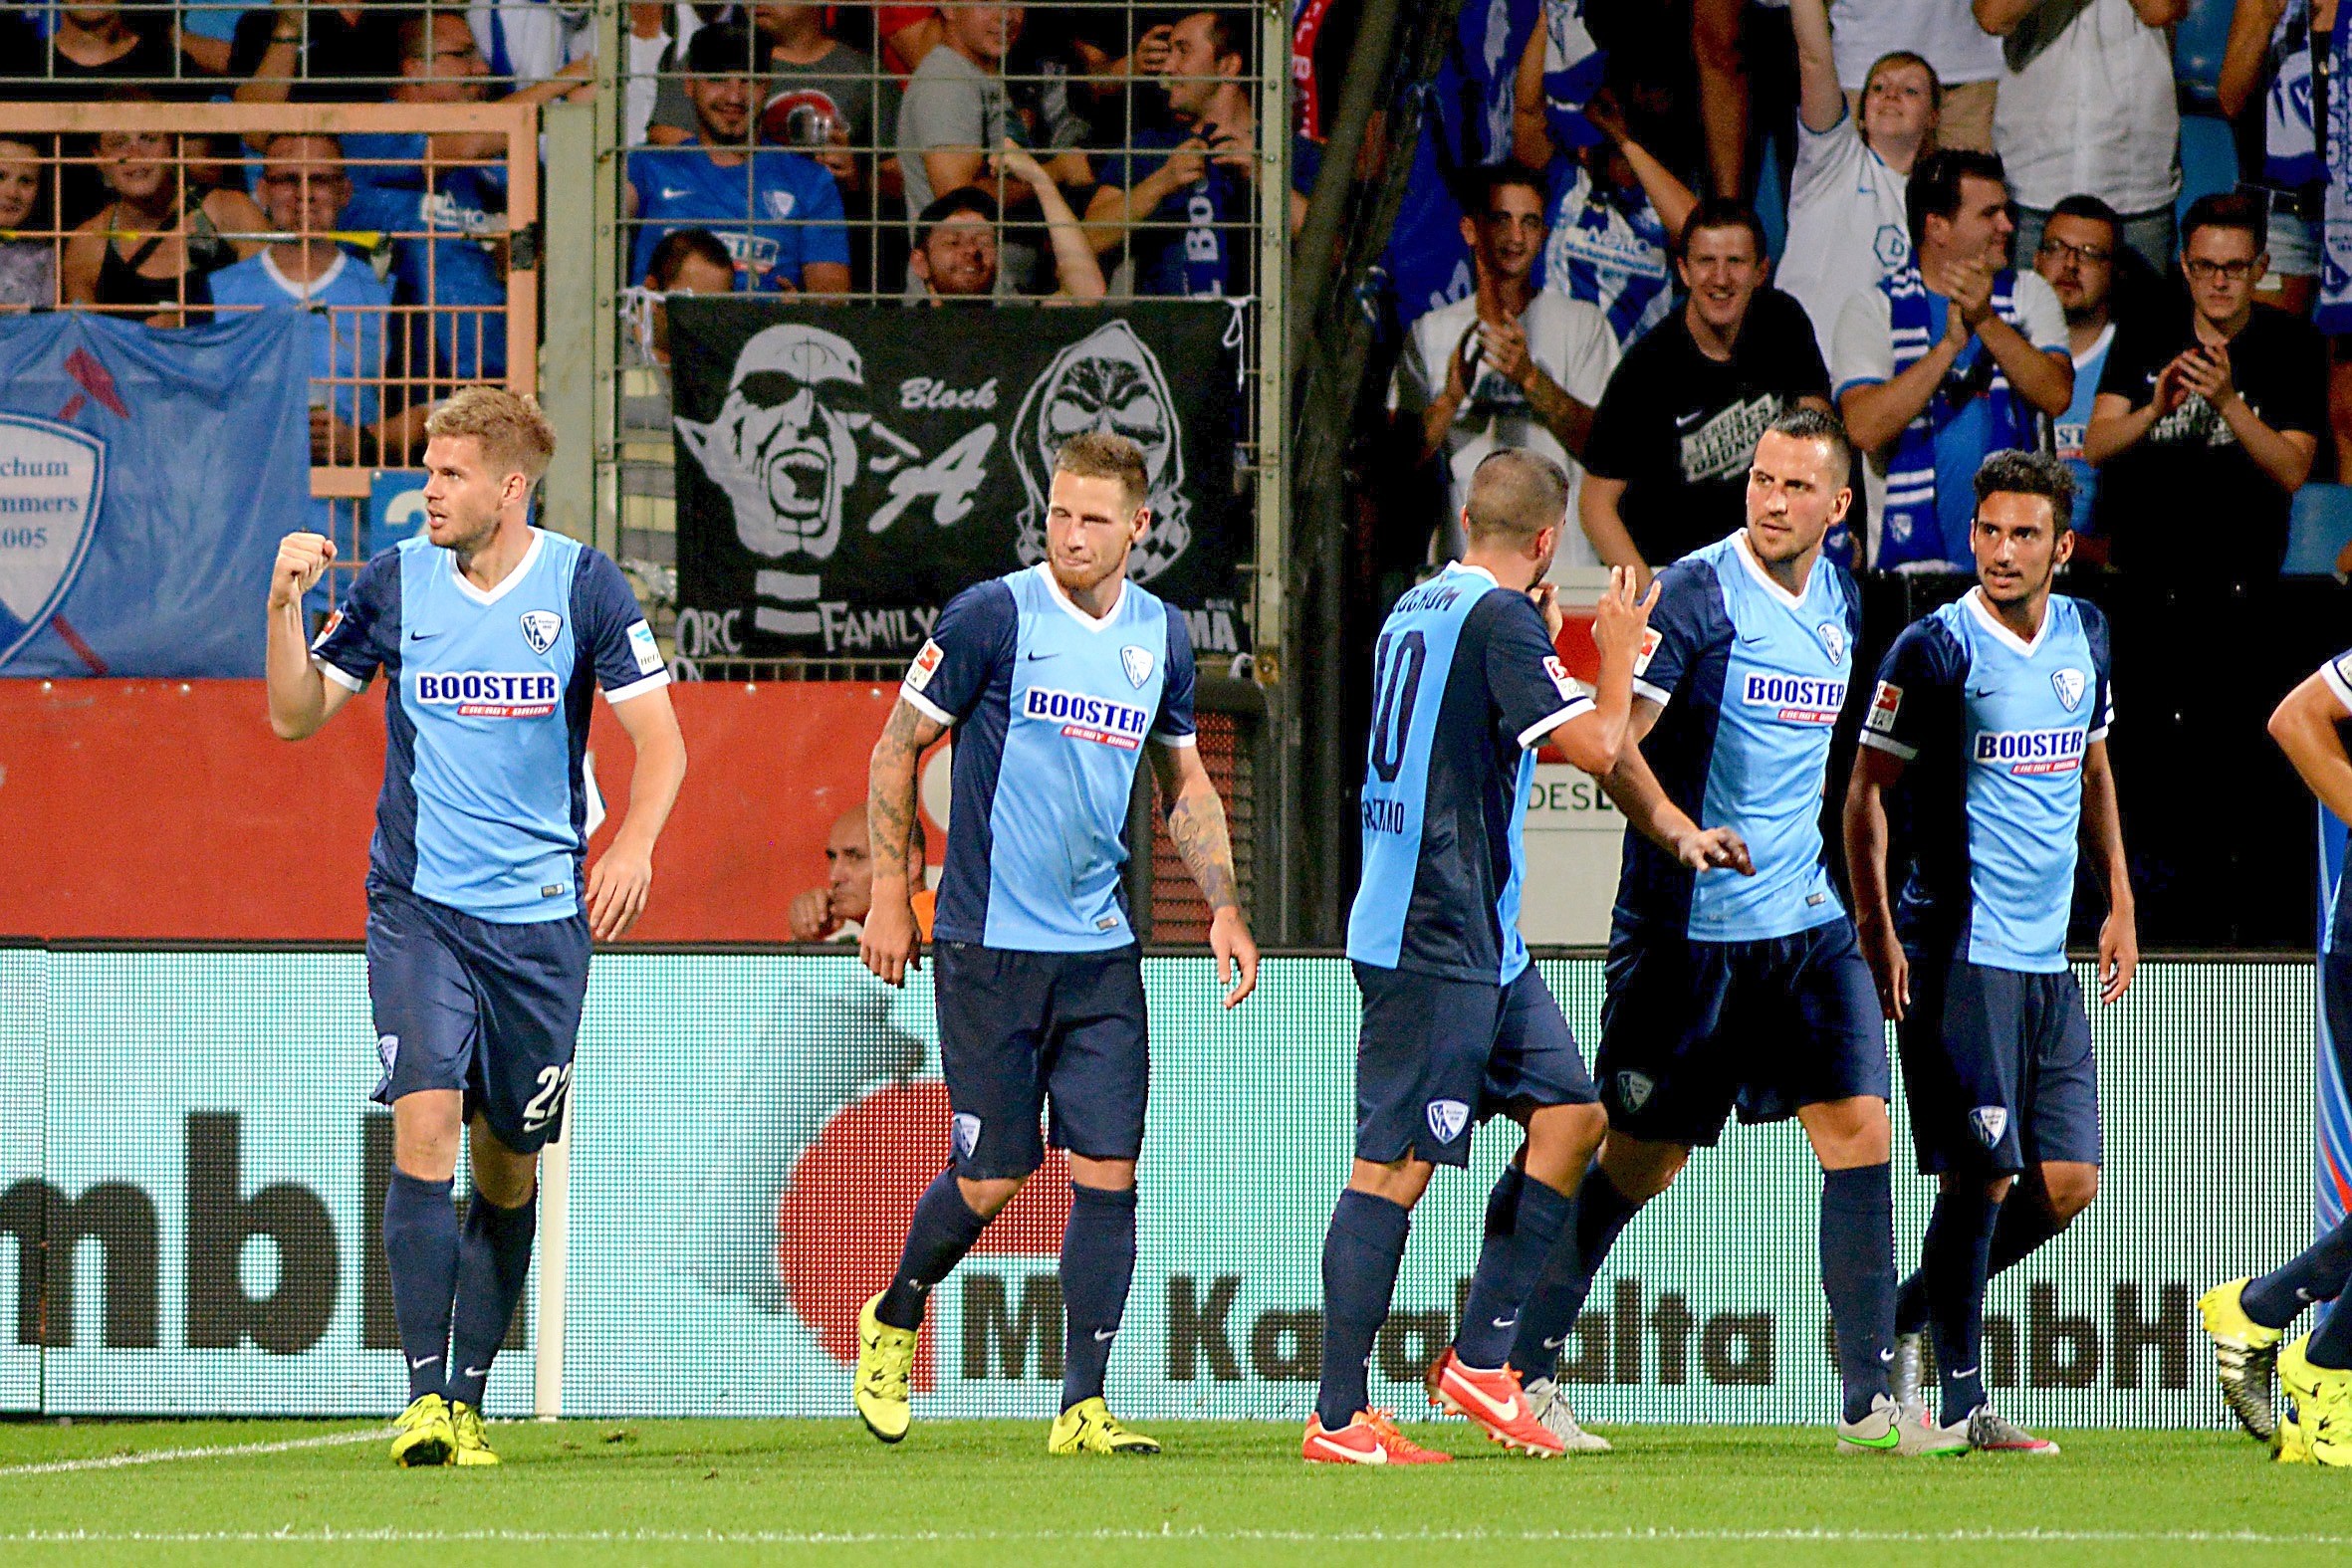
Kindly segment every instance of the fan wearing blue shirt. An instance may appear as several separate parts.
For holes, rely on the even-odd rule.
[[[1538,746],[1552,741],[1584,772],[1604,777],[1618,760],[1648,608],[1630,570],[1615,570],[1592,625],[1600,661],[1597,702],[1569,677],[1553,647],[1564,620],[1546,576],[1567,517],[1570,488],[1565,470],[1542,455],[1507,447],[1488,456],[1473,473],[1461,522],[1469,544],[1463,559],[1399,598],[1374,644],[1373,719],[1360,801],[1363,874],[1349,920],[1347,950],[1363,1003],[1357,1059],[1354,1161],[1324,1236],[1320,1390],[1300,1450],[1308,1462],[1388,1464],[1443,1458],[1407,1440],[1370,1403],[1367,1362],[1388,1312],[1412,1213],[1439,1165],[1466,1167],[1475,1126],[1498,1114],[1521,1123],[1526,1138],[1487,1202],[1486,1241],[1462,1308],[1459,1334],[1428,1373],[1431,1396],[1506,1448],[1545,1456],[1609,1447],[1581,1431],[1553,1382],[1531,1392],[1508,1363],[1523,1302],[1568,1223],[1577,1186],[1607,1127],[1580,1050],[1517,930],[1525,866],[1523,827]]]
[[[348,254],[330,237],[349,194],[338,138],[324,133],[278,133],[266,142],[259,194],[272,228],[293,238],[276,239],[256,254],[210,275],[213,302],[223,308],[296,309],[309,311],[313,462],[347,467],[406,461],[408,436],[384,425],[381,391],[386,369],[384,328],[393,293],[365,265]],[[311,504],[314,532],[332,537],[333,502],[315,497]]]
[[[1067,1151],[1072,1193],[1059,1261],[1066,1342],[1061,1405],[1047,1444],[1052,1455],[1156,1453],[1159,1445],[1117,1422],[1101,1397],[1107,1359],[1124,1311],[1136,1253],[1135,1169],[1143,1138],[1148,1054],[1139,951],[1123,900],[1124,833],[1136,766],[1148,747],[1172,841],[1212,911],[1209,940],[1230,1008],[1254,989],[1258,958],[1240,902],[1224,808],[1195,747],[1192,650],[1182,615],[1126,577],[1130,552],[1150,527],[1144,457],[1130,439],[1088,431],[1059,448],[1050,489],[1046,560],[957,594],[910,666],[871,761],[868,804],[872,892],[859,948],[866,966],[889,986],[901,986],[917,955],[908,855],[920,753],[953,729],[952,807],[933,930],[941,1061],[951,1108],[951,1158],[917,1203],[891,1283],[861,1308],[853,1404],[876,1439],[896,1444],[909,1430],[909,1374],[927,1299],[1044,1160],[1040,1118],[1050,1105],[1052,1142]]]
[[[1097,171],[1100,185],[1089,203],[1085,221],[1106,249],[1125,239],[1135,260],[1135,293],[1148,296],[1245,296],[1254,292],[1254,243],[1248,230],[1256,215],[1257,129],[1252,91],[1248,88],[1251,35],[1234,14],[1203,10],[1182,16],[1168,28],[1168,57],[1160,82],[1179,129],[1140,125],[1129,134],[1130,150],[1103,156]],[[1288,212],[1291,232],[1296,234],[1319,163],[1319,147],[1301,136],[1294,139]]]
[[[1749,473],[1746,528],[1669,565],[1636,675],[1628,748],[1607,784],[1630,823],[1609,951],[1597,1069],[1611,1128],[1601,1157],[1580,1190],[1577,1221],[1523,1314],[1513,1364],[1547,1372],[1611,1243],[1635,1212],[1669,1185],[1697,1146],[1713,1146],[1734,1109],[1745,1123],[1797,1117],[1824,1172],[1819,1228],[1821,1279],[1831,1312],[1844,1397],[1836,1444],[1842,1453],[1953,1452],[1932,1424],[1904,1412],[1889,1394],[1894,1302],[1888,1061],[1872,981],[1826,868],[1819,819],[1833,729],[1845,704],[1860,619],[1852,577],[1822,556],[1824,540],[1851,504],[1852,449],[1834,415],[1802,406],[1776,417],[1760,439]]]
[[[344,227],[384,232],[390,239],[395,300],[402,305],[434,307],[417,315],[403,348],[412,373],[448,380],[500,380],[507,371],[505,336],[507,194],[503,136],[479,132],[353,132],[342,138],[353,192]],[[397,22],[399,76],[388,92],[393,103],[416,105],[478,104],[487,98],[488,69],[462,16],[450,11],[416,11]],[[510,102],[539,96],[536,88]]]
[[[304,531],[282,540],[269,595],[266,681],[272,730],[290,742],[312,736],[383,671],[386,763],[367,874],[366,967],[382,1079],[373,1097],[392,1108],[393,1156],[381,1228],[411,1399],[396,1424],[391,1456],[400,1465],[497,1464],[480,1419],[485,1383],[529,1273],[538,1151],[561,1131],[592,941],[621,937],[645,906],[654,846],[686,767],[661,655],[619,568],[592,549],[529,526],[531,496],[554,451],[554,432],[534,402],[500,388],[468,387],[437,409],[426,425],[426,532],[371,560],[315,643],[307,641],[301,599],[336,557],[331,541]],[[599,688],[636,750],[626,816],[586,878],[588,790],[583,772],[590,711]],[[451,1199],[461,1136],[469,1136],[473,1196],[461,1230]]]
[[[630,276],[643,277],[660,238],[679,228],[707,229],[728,247],[748,292],[845,294],[849,288],[849,253],[840,194],[830,174],[807,156],[777,148],[753,147],[752,36],[737,23],[699,29],[687,47],[683,89],[697,120],[697,135],[677,145],[639,147],[628,153],[625,213],[636,224]]]
[[[2119,1001],[2137,968],[2135,916],[2106,737],[2112,720],[2108,626],[2096,606],[2051,591],[2055,569],[2072,555],[2072,474],[2056,456],[2010,450],[1993,454],[1977,472],[1972,537],[1979,586],[1903,631],[1881,666],[1844,804],[1844,834],[1861,938],[1886,1017],[1896,1021],[1920,1170],[1940,1183],[1918,1270],[1898,1296],[1895,1385],[1900,1402],[1917,1404],[1924,1335],[1932,1327],[1945,1428],[1982,1452],[2055,1453],[2055,1448],[1990,1409],[1979,1357],[1986,1282],[2058,1233],[2096,1195],[2100,1156],[2095,1067],[2083,998],[2065,959],[2079,842],[2089,847],[2111,905],[2098,939],[2101,1000]],[[1890,899],[1888,797],[1903,806],[1913,860],[1899,897]]]

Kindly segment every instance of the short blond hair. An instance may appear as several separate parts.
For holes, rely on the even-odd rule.
[[[1149,492],[1148,468],[1139,445],[1130,439],[1107,431],[1085,431],[1071,437],[1062,444],[1056,455],[1055,473],[1066,473],[1078,478],[1105,478],[1119,481],[1127,506],[1141,507]]]
[[[484,457],[502,472],[520,472],[534,485],[545,475],[556,447],[556,432],[535,399],[490,384],[465,387],[433,412],[424,425],[427,440],[444,437],[472,438],[480,444]]]

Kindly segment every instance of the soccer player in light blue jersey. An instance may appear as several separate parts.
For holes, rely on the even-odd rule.
[[[480,1416],[486,1377],[521,1297],[532,1251],[538,1152],[562,1128],[592,941],[619,938],[642,912],[652,876],[651,853],[683,780],[685,757],[658,648],[618,567],[593,549],[529,526],[531,495],[554,453],[554,432],[534,403],[498,387],[471,387],[438,409],[426,424],[426,532],[370,560],[315,643],[306,640],[300,600],[336,555],[327,538],[299,532],[282,541],[270,589],[266,676],[272,730],[291,742],[312,736],[383,671],[388,753],[367,876],[366,967],[383,1078],[373,1097],[392,1108],[394,1150],[381,1227],[410,1394],[391,1449],[399,1464],[496,1464]],[[636,750],[626,816],[585,882],[587,791],[583,769],[590,712],[599,689]],[[451,1200],[456,1159],[468,1133],[473,1193],[462,1229]]]
[[[1917,1271],[1898,1292],[1893,1390],[1899,1403],[1919,1406],[1924,1344],[1932,1330],[1944,1431],[1977,1451],[2054,1455],[2057,1446],[2020,1429],[1991,1409],[1979,1360],[1987,1282],[2060,1232],[2097,1193],[2100,1155],[2095,1068],[2084,1000],[2065,959],[2079,842],[2110,893],[2099,941],[2100,996],[2111,1005],[2127,990],[2137,965],[2135,911],[2106,737],[2113,718],[2106,618],[2094,605],[2051,591],[2055,571],[2072,554],[2073,475],[2057,457],[2011,450],[1993,453],[1977,471],[1971,540],[1979,586],[1904,630],[1882,663],[1843,806],[1843,829],[1859,934],[1885,1015],[1896,1022],[1919,1167],[1940,1185]],[[1889,796],[1907,821],[1912,867],[1898,897],[1890,898]]]
[[[1694,1146],[1712,1146],[1735,1108],[1744,1122],[1799,1118],[1824,1172],[1819,1237],[1821,1276],[1834,1324],[1844,1398],[1838,1452],[1912,1454],[1952,1449],[1925,1420],[1908,1419],[1889,1392],[1894,1306],[1888,1063],[1873,985],[1825,865],[1819,822],[1832,730],[1845,703],[1860,615],[1856,585],[1821,550],[1851,500],[1852,448],[1834,415],[1803,407],[1778,416],[1760,439],[1748,478],[1746,528],[1669,565],[1634,678],[1628,744],[1607,785],[1628,819],[1596,1067],[1610,1124],[1600,1158],[1581,1184],[1576,1213],[1522,1315],[1511,1363],[1527,1376],[1548,1376],[1600,1263],[1626,1222],[1680,1172]]]
[[[2352,1468],[2352,1218],[2326,1231],[2301,1252],[2262,1276],[2230,1280],[2207,1291],[2200,1301],[2201,1320],[2215,1347],[2221,1384],[2227,1403],[2249,1433],[2270,1443],[2277,1460]],[[2324,663],[2278,703],[2267,731],[2322,806],[2340,820],[2352,820],[2352,752],[2348,752],[2342,727],[2352,720],[2352,650]],[[2352,875],[2340,879],[2318,965],[2318,1005],[2336,1083],[2352,1083]],[[2314,1328],[2290,1342],[2288,1334],[2304,1310],[2319,1307]],[[2273,1373],[2284,1396],[2284,1409],[2272,1407]]]
[[[1144,456],[1130,439],[1089,431],[1059,448],[1049,496],[1046,560],[965,590],[948,604],[910,667],[870,764],[868,806],[872,888],[860,954],[874,975],[896,987],[917,960],[908,846],[915,818],[917,758],[944,733],[955,731],[948,840],[933,929],[941,1060],[951,1107],[951,1159],[917,1203],[892,1281],[861,1308],[853,1404],[876,1439],[898,1443],[910,1428],[909,1372],[928,1297],[1044,1160],[1041,1117],[1051,1105],[1051,1140],[1068,1155],[1072,1198],[1059,1260],[1066,1342],[1061,1410],[1047,1444],[1052,1455],[1158,1453],[1158,1444],[1116,1421],[1103,1400],[1104,1373],[1131,1283],[1136,1243],[1135,1172],[1144,1129],[1148,1047],[1139,951],[1122,895],[1123,835],[1136,765],[1148,746],[1174,845],[1212,911],[1209,939],[1229,1008],[1254,989],[1259,956],[1242,913],[1224,809],[1195,746],[1193,654],[1183,616],[1127,577],[1128,555],[1150,526]]]
[[[1462,1307],[1460,1332],[1426,1377],[1432,1402],[1470,1420],[1501,1446],[1540,1457],[1609,1448],[1580,1430],[1555,1388],[1538,1403],[1507,1361],[1524,1299],[1569,1220],[1577,1184],[1607,1127],[1581,1052],[1517,929],[1525,865],[1523,825],[1538,746],[1552,740],[1583,771],[1602,777],[1616,764],[1631,700],[1632,671],[1651,603],[1636,598],[1636,572],[1618,567],[1592,626],[1601,661],[1596,698],[1572,682],[1553,649],[1563,618],[1546,575],[1567,517],[1569,484],[1561,467],[1537,453],[1506,448],[1484,458],[1472,476],[1460,521],[1469,545],[1462,559],[1397,600],[1375,644],[1372,728],[1361,797],[1363,873],[1350,915],[1347,950],[1363,1003],[1357,1059],[1354,1161],[1324,1236],[1321,1381],[1300,1449],[1306,1461],[1385,1465],[1444,1461],[1447,1456],[1411,1442],[1369,1401],[1367,1364],[1389,1308],[1411,1218],[1438,1166],[1466,1167],[1475,1126],[1495,1114],[1520,1122],[1527,1136],[1488,1200],[1486,1241]]]

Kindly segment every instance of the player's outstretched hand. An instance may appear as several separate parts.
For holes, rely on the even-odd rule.
[[[860,959],[871,973],[891,987],[903,986],[906,976],[919,966],[919,937],[908,895],[899,887],[887,895],[877,885],[859,940]]]
[[[2100,997],[2103,1004],[2112,1005],[2123,997],[2135,976],[2139,953],[2136,934],[2136,921],[2128,914],[2111,912],[2102,925],[2099,938],[2098,976]]]
[[[1216,960],[1219,983],[1228,987],[1221,1006],[1227,1008],[1235,1007],[1255,990],[1260,956],[1246,922],[1237,908],[1227,905],[1215,911],[1210,925],[1209,942]]]
[[[1592,628],[1594,644],[1605,664],[1615,654],[1630,654],[1638,649],[1661,592],[1661,583],[1654,578],[1646,595],[1639,593],[1639,572],[1634,567],[1614,566],[1610,568],[1610,583],[1596,603]]]
[[[617,839],[590,870],[587,902],[591,934],[598,943],[616,940],[632,926],[645,907],[652,877],[650,849]]]
[[[1910,1002],[1907,957],[1889,919],[1883,915],[1858,922],[1857,933],[1885,1017],[1896,1022],[1902,1021]]]
[[[1755,868],[1749,849],[1741,835],[1729,826],[1700,829],[1695,828],[1677,842],[1676,851],[1680,863],[1697,871],[1730,869],[1744,876],[1754,876]]]
[[[327,537],[311,532],[296,532],[283,537],[277,554],[269,597],[269,608],[281,610],[298,601],[317,581],[336,557],[336,547]]]

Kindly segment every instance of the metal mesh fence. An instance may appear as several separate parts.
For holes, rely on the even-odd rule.
[[[0,1407],[17,1411],[338,1413],[393,1409],[404,1385],[387,1330],[373,1218],[384,1155],[361,960],[354,952],[11,952],[0,955]],[[578,1415],[802,1415],[844,1419],[854,1313],[887,1275],[913,1198],[946,1158],[947,1114],[927,966],[903,992],[885,991],[845,955],[621,953],[596,960],[572,1110],[563,1411]],[[2312,1152],[2312,972],[2307,964],[2151,962],[2126,1002],[2094,1017],[2106,1126],[2105,1191],[2073,1230],[1993,1287],[1986,1362],[2002,1411],[2028,1424],[2210,1426],[2224,1422],[2192,1311],[2202,1285],[2282,1258],[2308,1239]],[[1257,997],[1228,1014],[1204,958],[1146,958],[1155,1054],[1136,1283],[1110,1374],[1113,1405],[1134,1417],[1301,1418],[1315,1377],[1319,1238],[1349,1158],[1356,994],[1345,962],[1324,956],[1270,959]],[[1628,1231],[1562,1356],[1581,1413],[1602,1421],[1822,1421],[1835,1393],[1813,1244],[1818,1179],[1798,1131],[1736,1128]],[[1054,1160],[935,1296],[918,1372],[918,1417],[1051,1414],[1061,1352],[1055,1254],[1068,1187]],[[1490,1127],[1467,1175],[1441,1174],[1422,1206],[1373,1373],[1376,1400],[1413,1405],[1420,1368],[1450,1334],[1491,1183],[1516,1136]],[[1586,1047],[1598,1034],[1599,963],[1570,957],[1541,965]],[[533,1346],[525,1323],[491,1378],[493,1412],[528,1410]],[[1914,1259],[1930,1192],[1897,1154],[1898,1253]],[[2226,1226],[2183,1211],[2181,1193],[2237,1193]]]

